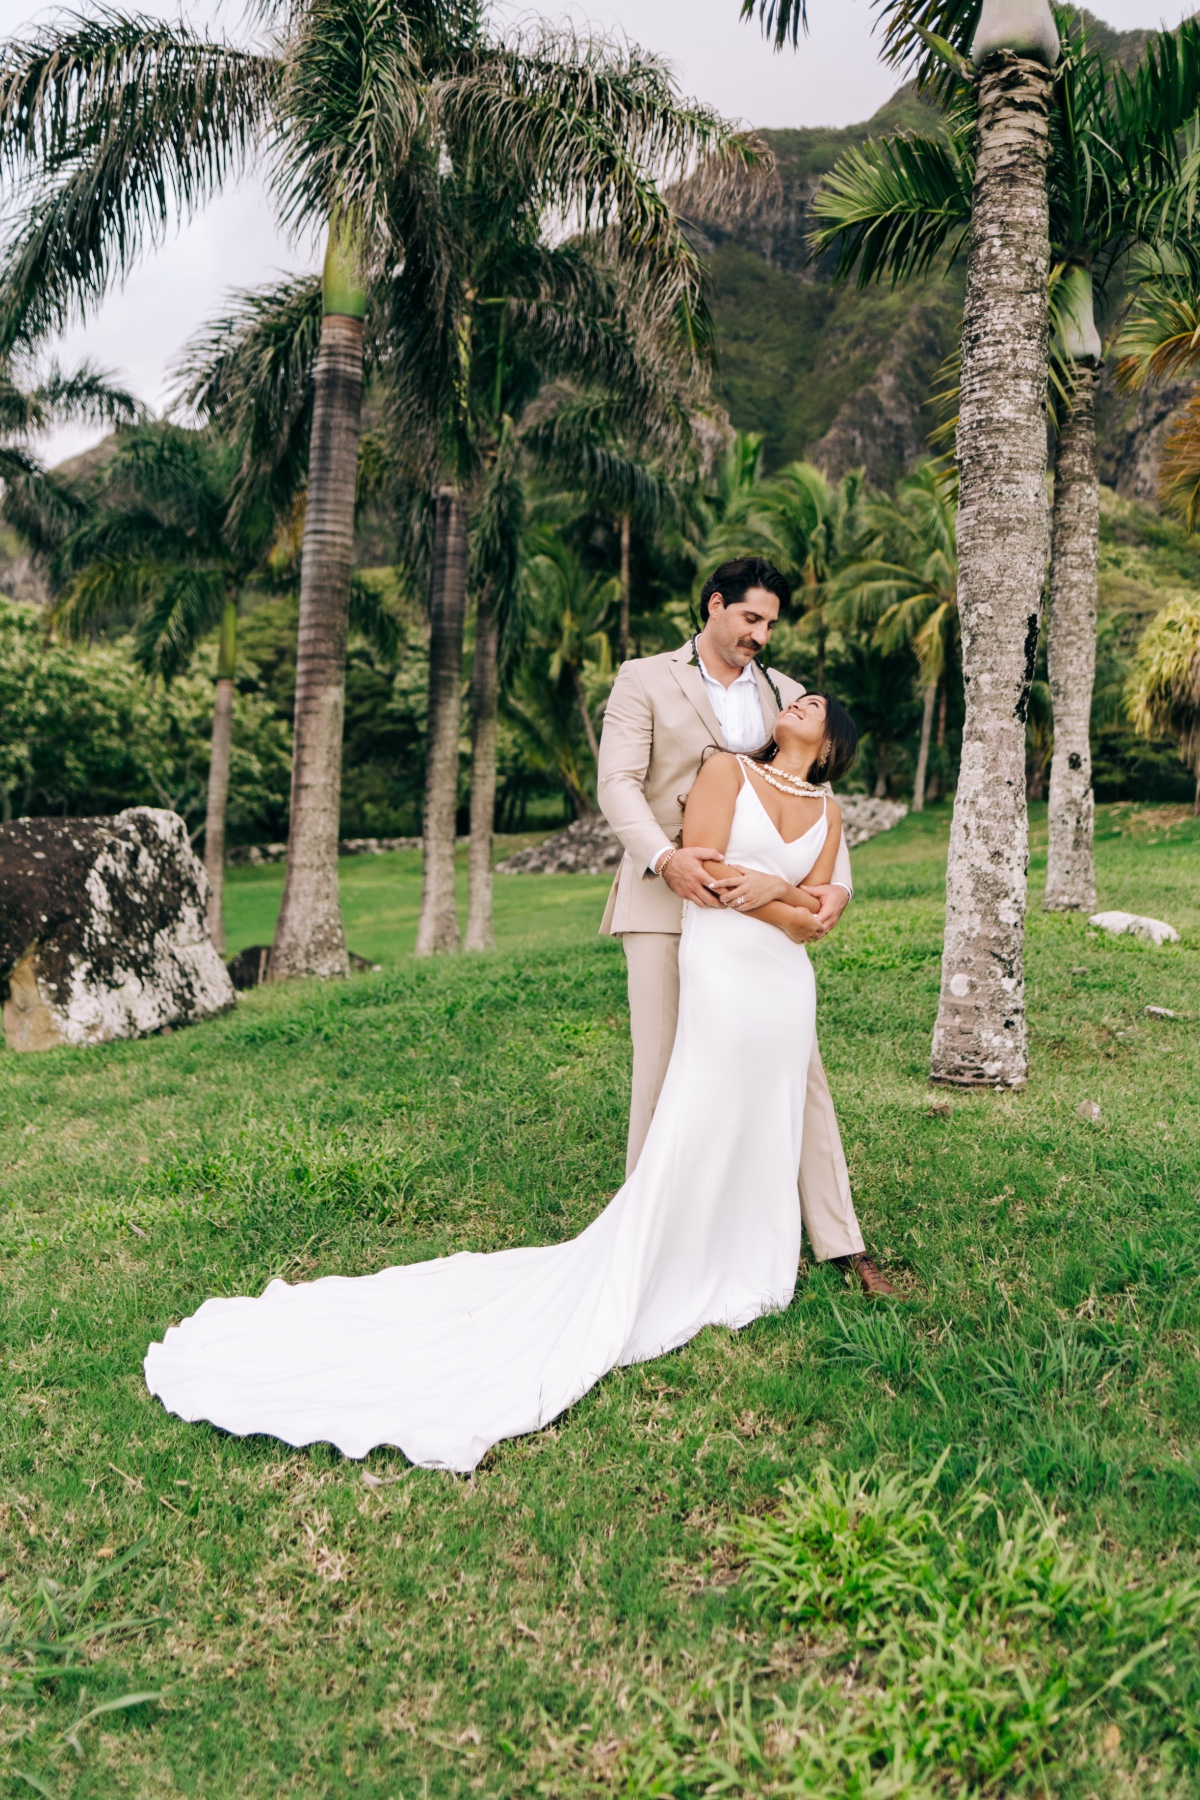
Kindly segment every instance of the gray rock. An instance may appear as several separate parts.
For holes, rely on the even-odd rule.
[[[243,949],[226,962],[226,966],[234,988],[239,992],[246,991],[265,982],[268,976],[271,945],[255,945]]]
[[[1090,926],[1098,928],[1111,935],[1132,935],[1157,946],[1167,942],[1179,942],[1179,932],[1165,921],[1121,911],[1106,911],[1091,916],[1088,922]]]
[[[0,827],[0,984],[6,1042],[14,1051],[92,1045],[118,1038],[132,1038],[215,1015],[235,1003],[232,982],[211,941],[206,922],[208,882],[179,815],[161,809],[133,808],[109,818],[27,819]]]
[[[516,853],[497,865],[497,872],[504,874],[564,874],[571,873],[596,875],[615,872],[625,852],[603,815],[593,814],[579,819],[541,842]]]
[[[423,840],[419,837],[407,836],[387,838],[360,838],[340,840],[338,850],[339,856],[379,855],[394,851],[422,849]],[[226,867],[260,866],[286,862],[288,846],[286,842],[261,845],[241,845],[230,847],[226,857]],[[469,841],[464,837],[457,840],[460,844]]]
[[[1086,1122],[1093,1123],[1099,1123],[1102,1118],[1102,1110],[1098,1102],[1089,1099],[1081,1102],[1077,1109],[1077,1116]]]
[[[498,874],[555,874],[572,873],[596,875],[611,873],[618,868],[624,851],[606,820],[597,813],[578,820],[534,846],[518,852],[496,866]],[[851,850],[898,823],[908,812],[906,805],[865,796],[839,796],[847,845]]]

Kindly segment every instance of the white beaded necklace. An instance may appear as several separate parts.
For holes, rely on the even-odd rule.
[[[824,797],[827,793],[827,787],[793,775],[785,770],[774,771],[768,765],[750,762],[748,758],[740,754],[736,758],[748,772],[751,768],[765,781],[779,791],[792,797]]]

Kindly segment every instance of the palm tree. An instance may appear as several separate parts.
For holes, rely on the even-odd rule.
[[[1181,760],[1192,769],[1196,784],[1193,812],[1200,817],[1200,605],[1183,597],[1168,603],[1148,625],[1138,645],[1126,695],[1127,704],[1137,730],[1145,736],[1174,736]]]
[[[0,476],[16,506],[30,502],[35,531],[41,509],[55,506],[55,493],[62,485],[46,475],[28,442],[55,424],[72,420],[120,427],[132,425],[142,418],[142,407],[133,395],[115,386],[110,373],[97,369],[86,361],[68,375],[53,362],[41,376],[28,366],[28,359],[10,354],[0,358],[0,446]],[[71,507],[66,491],[58,493],[57,506]]]
[[[579,556],[568,547],[557,533],[543,531],[534,538],[529,568],[531,606],[549,657],[547,674],[552,686],[568,688],[573,694],[594,767],[598,764],[599,746],[588,692],[587,673],[602,682],[612,677],[611,648],[605,624],[620,595],[620,578],[588,573]]]
[[[922,77],[954,92],[969,88],[976,110],[958,422],[960,602],[967,699],[961,763],[949,852],[942,989],[931,1059],[932,1079],[960,1085],[1021,1086],[1027,1077],[1027,1052],[1022,963],[1027,834],[1024,800],[1024,715],[1031,642],[1035,644],[1050,539],[1045,485],[1049,246],[1047,186],[1048,116],[1059,38],[1048,0],[879,0],[887,54],[895,61],[918,61]],[[796,38],[804,21],[806,0],[758,0],[778,43]]]
[[[444,340],[436,355],[455,376],[443,384],[444,411],[429,409],[427,382],[415,356],[402,349],[391,377],[391,430],[409,445],[429,432],[450,476],[443,495],[448,530],[453,523],[457,578],[433,610],[423,896],[417,953],[458,948],[452,835],[457,801],[459,664],[467,569],[477,606],[472,691],[471,897],[467,947],[487,948],[491,941],[491,841],[500,650],[510,638],[518,598],[524,479],[537,472],[628,517],[658,503],[662,487],[646,464],[649,446],[665,456],[687,445],[690,386],[701,383],[711,339],[699,259],[659,187],[703,157],[705,181],[716,189],[767,159],[757,140],[731,132],[713,112],[678,100],[663,66],[640,53],[546,36],[480,58],[474,74],[440,89],[439,121],[445,155],[439,186],[441,230],[455,302],[434,321]],[[555,242],[563,218],[577,226],[575,236]],[[470,520],[469,561],[461,544]]]
[[[599,749],[592,709],[612,680],[611,646],[605,625],[620,597],[619,578],[590,572],[555,529],[535,526],[527,534],[522,586],[522,654],[506,699],[506,710],[519,729],[556,772],[578,818],[595,810],[595,772]],[[580,732],[587,750],[587,762],[580,755]]]
[[[1094,906],[1090,757],[1087,740],[1094,655],[1098,491],[1095,478],[1093,396],[1101,349],[1092,312],[1093,275],[1104,276],[1133,241],[1164,228],[1162,203],[1180,172],[1179,131],[1200,101],[1200,34],[1190,27],[1155,39],[1132,77],[1113,70],[1078,37],[1069,47],[1054,95],[1049,166],[1049,217],[1056,258],[1058,344],[1064,363],[1050,594],[1050,681],[1056,704],[1055,757],[1051,786],[1052,844],[1046,903],[1051,908]],[[1037,636],[1037,594],[1007,612],[1006,658],[977,660],[976,646],[992,636],[1000,615],[977,617],[976,600],[986,607],[983,564],[973,565],[973,489],[962,451],[972,419],[964,390],[958,437],[962,491],[964,656],[968,681],[964,757],[952,835],[948,922],[942,1000],[934,1051],[934,1075],[949,1080],[1023,1081],[1025,1065],[1021,964],[1026,846],[1020,763]],[[975,239],[984,127],[982,87],[975,96],[974,151],[971,97],[961,91],[944,136],[871,145],[839,165],[817,204],[824,220],[818,243],[838,241],[841,272],[858,265],[860,279],[906,278]],[[967,829],[987,790],[1004,795],[1007,824]],[[971,949],[971,910],[989,922]],[[992,493],[993,508],[1013,492],[1001,478]],[[997,569],[1005,568],[1000,538],[992,534]],[[970,338],[971,270],[963,358]],[[1004,767],[985,772],[1002,744]]]
[[[0,280],[5,341],[28,340],[90,309],[176,217],[188,214],[241,171],[254,150],[267,154],[283,220],[298,230],[320,230],[325,238],[318,346],[314,368],[301,595],[288,874],[272,958],[272,976],[345,974],[348,965],[337,893],[338,796],[365,311],[370,278],[402,256],[421,202],[420,179],[429,163],[409,154],[416,140],[429,137],[427,63],[444,57],[448,40],[469,42],[475,19],[438,4],[406,6],[402,0],[312,0],[295,8],[263,7],[277,29],[262,53],[202,39],[185,27],[111,15],[69,19],[63,29],[7,45],[0,59],[0,156],[33,186]]]
[[[864,505],[862,521],[865,555],[841,569],[831,585],[831,615],[839,622],[851,624],[873,623],[873,643],[888,654],[910,645],[917,658],[922,688],[922,720],[911,810],[924,811],[934,718],[940,694],[944,710],[946,681],[961,655],[957,592],[958,574],[955,483],[925,464],[902,482],[894,499],[874,497]]]
[[[835,484],[818,468],[803,462],[793,462],[772,478],[754,484],[716,541],[724,553],[753,551],[769,557],[788,578],[815,646],[814,676],[817,691],[824,691],[829,627],[828,605],[834,573],[853,545],[859,528],[859,510],[863,487],[862,471],[852,471]]]

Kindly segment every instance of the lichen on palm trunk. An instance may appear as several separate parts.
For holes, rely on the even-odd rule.
[[[1024,768],[1026,707],[1034,667],[1049,538],[1045,472],[1049,239],[1046,177],[1051,72],[1039,62],[1002,50],[986,58],[980,75],[977,155],[964,316],[957,454],[960,474],[959,589],[966,714],[948,863],[941,995],[931,1057],[931,1078],[952,1084],[1020,1086],[1028,1075],[1023,949],[1028,842]]]
[[[349,969],[338,891],[338,847],[346,650],[362,386],[363,320],[341,313],[325,314],[315,372],[306,515],[302,550],[291,805],[287,878],[271,956],[271,979],[305,975],[344,977]]]
[[[1048,674],[1053,708],[1054,746],[1050,780],[1048,865],[1044,902],[1046,910],[1094,912],[1096,904],[1093,840],[1094,818],[1089,729],[1096,660],[1097,572],[1099,525],[1099,490],[1096,467],[1094,401],[1097,370],[1091,361],[1077,363],[1070,410],[1065,413],[1058,434],[1047,623]]]
[[[467,531],[463,497],[456,487],[444,484],[437,493],[434,561],[430,609],[430,648],[422,903],[416,943],[417,955],[458,950],[460,938],[455,895],[455,851],[461,699],[460,694],[467,577]]]
[[[232,728],[233,682],[231,677],[221,676],[216,683],[207,797],[205,839],[205,867],[209,882],[208,926],[215,947],[223,956],[225,949],[223,898],[227,800],[230,768]]]
[[[469,882],[469,912],[465,946],[469,950],[491,950],[495,945],[493,922],[493,881],[491,864],[496,784],[498,685],[498,622],[491,586],[485,582],[477,602],[475,643],[471,690],[472,726],[472,772],[470,814]]]

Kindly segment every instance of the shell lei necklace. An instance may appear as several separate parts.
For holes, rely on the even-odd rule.
[[[750,763],[750,759],[740,754],[736,758],[748,772],[751,767],[765,781],[782,793],[794,797],[825,797],[829,791],[826,785],[814,783],[783,770],[773,771],[767,764]]]

